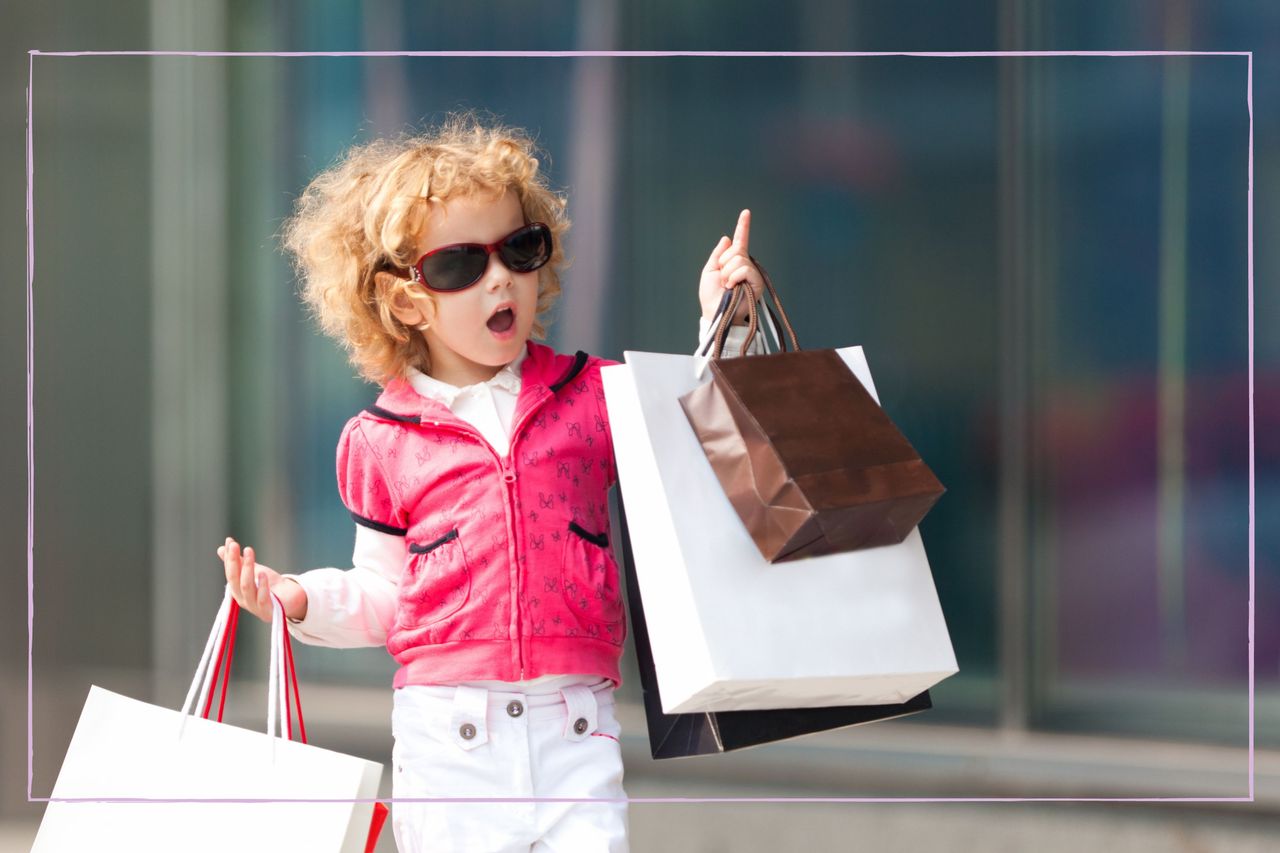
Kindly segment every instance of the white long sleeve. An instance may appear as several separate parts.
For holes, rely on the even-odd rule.
[[[337,648],[346,648],[384,645],[388,632],[395,620],[398,582],[406,562],[407,546],[405,537],[379,532],[357,524],[352,569],[322,568],[295,575],[284,575],[300,583],[307,595],[307,613],[302,620],[287,622],[293,636],[306,643]]]

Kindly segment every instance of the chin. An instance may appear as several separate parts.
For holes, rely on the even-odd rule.
[[[521,352],[525,350],[527,338],[522,338],[518,337],[511,340],[497,343],[493,358],[493,366],[500,367],[510,362]]]

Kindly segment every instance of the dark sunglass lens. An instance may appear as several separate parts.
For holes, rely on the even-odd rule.
[[[551,233],[545,225],[535,224],[519,230],[504,241],[499,251],[504,262],[513,272],[528,272],[538,269],[549,260],[551,253]]]
[[[483,274],[487,265],[487,256],[483,250],[473,247],[458,247],[444,250],[424,259],[422,271],[430,288],[443,291],[448,291],[464,289],[479,279]]]

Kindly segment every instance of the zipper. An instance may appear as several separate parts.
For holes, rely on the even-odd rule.
[[[435,420],[420,423],[475,438],[490,452],[497,464],[505,485],[505,507],[507,515],[508,539],[511,544],[509,556],[516,581],[515,594],[512,599],[512,606],[515,617],[515,637],[517,645],[517,664],[520,682],[524,680],[524,642],[520,614],[521,571],[519,560],[521,549],[516,527],[519,521],[515,508],[515,491],[517,476],[513,463],[518,442],[524,427],[538,409],[554,396],[550,391],[544,391],[513,424],[507,454],[501,457],[487,439],[475,428],[464,422],[452,423]]]
[[[510,545],[509,558],[515,583],[511,601],[512,611],[514,616],[517,653],[518,680],[523,680],[524,670],[524,644],[520,614],[521,568],[519,561],[520,555],[520,545],[517,531],[518,515],[515,506],[516,473],[511,462],[515,445],[515,432],[513,431],[506,458],[500,459],[500,467],[505,485],[505,506],[508,522],[508,533]]]

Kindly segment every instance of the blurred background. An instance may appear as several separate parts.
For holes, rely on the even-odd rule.
[[[636,849],[775,849],[805,831],[813,845],[905,849],[1071,849],[1092,842],[1166,849],[1275,849],[1280,798],[1280,444],[1280,341],[1275,334],[1278,10],[1254,2],[1050,4],[1031,0],[930,4],[709,2],[472,4],[124,0],[14,5],[5,34],[3,297],[5,611],[0,622],[0,843],[25,850],[44,805],[26,802],[30,724],[32,796],[47,798],[90,683],[170,707],[179,706],[221,594],[217,544],[233,534],[279,571],[348,565],[354,532],[334,486],[334,447],[344,421],[376,396],[305,316],[276,234],[302,187],[352,142],[427,125],[456,109],[483,110],[536,136],[551,183],[569,196],[571,265],[549,342],[618,359],[624,349],[687,352],[696,344],[696,281],[707,254],[745,206],[753,211],[751,251],[771,272],[806,348],[864,345],[884,406],[949,490],[921,526],[961,671],[932,690],[934,709],[914,717],[711,758],[650,760],[632,650],[619,695],[631,797],[1240,797],[1249,796],[1249,561],[1255,556],[1254,699],[1256,803],[1190,807],[1057,805],[633,805]],[[34,57],[34,612],[29,683],[25,610],[26,460],[23,208],[27,49],[61,50],[397,51],[402,50],[1252,50],[1255,149],[1253,416],[1257,443],[1251,472],[1247,57],[312,57]],[[298,649],[313,742],[387,761],[392,661],[382,650]],[[265,630],[252,624],[236,661],[235,722],[258,725]],[[1258,526],[1249,541],[1250,484]]]

